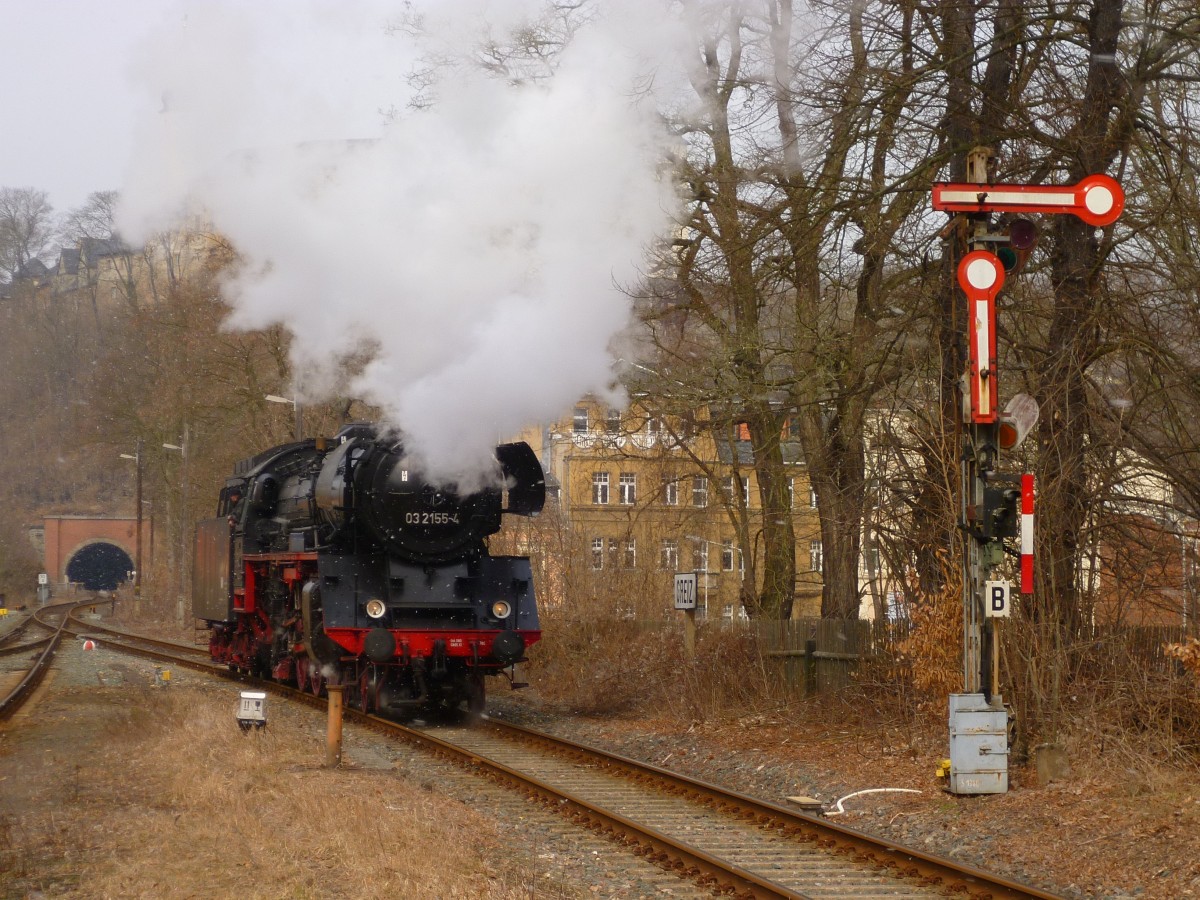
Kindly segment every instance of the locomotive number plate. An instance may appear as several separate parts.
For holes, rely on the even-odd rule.
[[[405,523],[409,525],[436,525],[459,524],[459,519],[457,514],[437,512],[410,512],[405,514]]]

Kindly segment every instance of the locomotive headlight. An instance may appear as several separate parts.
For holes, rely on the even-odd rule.
[[[378,619],[383,617],[386,611],[386,606],[384,602],[377,598],[373,598],[366,603],[365,607],[365,611],[368,616],[374,619]]]
[[[507,619],[511,613],[512,609],[511,604],[505,600],[498,600],[492,604],[491,611],[494,618],[501,619]]]

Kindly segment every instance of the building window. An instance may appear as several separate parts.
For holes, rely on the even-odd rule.
[[[629,569],[636,569],[636,540],[631,538],[624,541],[624,568]]]
[[[823,555],[822,542],[818,540],[810,542],[810,570],[816,572],[821,572],[823,563]]]
[[[692,479],[692,505],[699,508],[706,507],[708,502],[708,491],[707,478],[703,476],[697,476]]]
[[[735,567],[734,563],[735,559],[735,552],[732,541],[724,541],[721,546],[721,566],[723,571],[733,571]]]
[[[814,488],[810,487],[810,505],[809,503],[811,509],[817,509],[818,507],[817,493]]]
[[[592,568],[598,570],[603,569],[604,553],[604,538],[593,538],[591,545],[592,561]]]
[[[665,505],[673,506],[678,505],[678,483],[674,480],[667,480],[664,484],[663,496]]]
[[[611,567],[615,569],[618,568],[618,541],[614,538],[610,538],[608,541],[608,552]]]
[[[736,491],[736,487],[739,477],[735,475],[726,477],[724,489],[726,498],[731,501],[735,495]],[[744,507],[748,507],[750,500],[749,479],[743,478],[740,479],[742,487],[741,491],[742,503]]]
[[[620,473],[619,478],[619,500],[622,505],[634,505],[636,502],[636,473]]]
[[[601,505],[609,503],[609,474],[606,472],[595,472],[593,475],[593,480],[592,503]]]
[[[657,417],[650,417],[646,419],[645,428],[645,432],[649,438],[656,440],[660,437],[662,430],[662,420]]]
[[[607,410],[606,423],[606,430],[611,434],[619,433],[621,430],[621,412],[617,409],[610,408]]]
[[[694,571],[707,573],[708,569],[708,544],[705,542],[693,543],[692,558],[692,568]]]
[[[862,570],[861,574],[867,577],[871,577],[879,573],[880,561],[880,552],[877,545],[872,545],[863,549],[861,558],[862,562]]]
[[[795,478],[789,478],[787,482],[788,492],[788,505],[790,509],[795,507]]]
[[[678,541],[674,539],[663,539],[662,546],[661,566],[664,571],[674,572],[678,570]]]
[[[573,415],[573,434],[586,434],[589,430],[589,415],[587,407],[575,407]]]

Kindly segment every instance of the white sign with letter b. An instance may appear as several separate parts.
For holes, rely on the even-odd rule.
[[[1011,612],[1010,601],[1010,586],[1007,580],[985,581],[985,616],[990,617],[1009,617]]]

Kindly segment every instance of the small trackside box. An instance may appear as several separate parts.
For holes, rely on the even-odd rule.
[[[957,794],[1007,793],[1008,788],[1008,761],[1007,712],[1002,706],[999,696],[994,698],[996,705],[989,704],[982,694],[950,694],[950,749],[951,765],[949,787],[951,792]]]
[[[239,725],[244,730],[252,726],[260,728],[266,725],[266,708],[267,696],[265,692],[243,691],[240,694],[237,718]]]
[[[230,621],[232,617],[232,525],[228,517],[219,517],[198,522],[196,527],[192,579],[192,597],[193,613],[196,618],[212,621]]]

